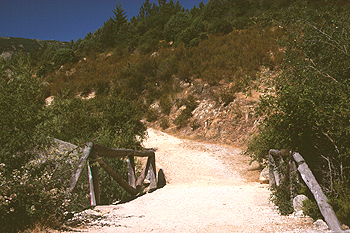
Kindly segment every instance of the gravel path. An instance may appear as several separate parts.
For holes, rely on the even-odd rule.
[[[215,145],[195,142],[176,138],[160,131],[148,129],[149,139],[143,144],[149,148],[157,148],[156,155],[156,161],[157,169],[162,168],[165,173],[168,184],[163,188],[142,196],[130,202],[124,204],[105,206],[99,206],[94,209],[94,213],[98,213],[100,217],[86,228],[78,231],[93,233],[98,232],[325,232],[314,226],[310,218],[280,216],[269,201],[269,194],[268,186],[246,180],[242,174],[249,171],[249,166],[240,154],[241,150]]]

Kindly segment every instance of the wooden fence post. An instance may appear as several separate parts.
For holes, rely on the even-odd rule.
[[[127,161],[128,177],[128,181],[129,185],[136,189],[136,181],[135,168],[134,155],[129,155],[127,158],[126,163]]]
[[[92,151],[93,144],[90,142],[89,141],[83,150],[83,154],[78,163],[78,167],[75,173],[73,174],[69,183],[69,193],[72,193],[80,176],[87,159]]]
[[[88,163],[87,169],[88,169],[89,186],[90,202],[90,206],[96,206],[96,197],[94,189],[93,178],[90,165],[88,160],[87,164]]]
[[[96,205],[99,205],[101,203],[100,200],[100,188],[99,184],[98,167],[96,155],[95,148],[92,149],[92,150],[89,158],[91,159],[93,163],[90,165],[92,178],[92,186],[90,185],[93,189],[95,197],[96,203]]]
[[[298,153],[294,153],[293,156],[294,160],[297,162],[298,166],[298,170],[300,173],[302,178],[310,190],[313,194],[316,200],[320,210],[324,218],[330,229],[331,230],[337,232],[343,232],[343,231],[339,222],[331,205],[329,205],[327,197],[324,194],[321,188],[302,156]]]
[[[150,183],[150,190],[156,189],[157,187],[156,169],[155,159],[155,155],[149,157],[151,161],[150,164],[149,171],[148,175],[149,173]]]

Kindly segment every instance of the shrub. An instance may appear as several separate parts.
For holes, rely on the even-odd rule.
[[[161,121],[160,125],[163,130],[164,130],[170,127],[170,122],[168,118],[166,117],[165,117],[161,119]]]
[[[192,117],[192,112],[198,105],[194,96],[190,95],[189,95],[185,101],[185,109],[183,109],[179,116],[174,120],[174,124],[178,126],[180,128],[185,127],[188,123],[188,119]]]
[[[309,216],[314,220],[323,219],[323,217],[316,202],[309,199],[307,199],[303,201],[303,205],[302,210],[305,215]]]
[[[344,188],[342,184],[337,182],[334,186],[334,194],[329,199],[329,201],[336,213],[336,215],[340,222],[349,226],[350,226],[350,192],[348,188]]]
[[[146,120],[149,122],[155,122],[158,118],[158,110],[154,108],[149,108],[147,111],[146,116]]]
[[[200,123],[198,119],[193,119],[191,122],[190,126],[192,130],[195,130],[201,127]]]
[[[73,62],[75,59],[74,51],[71,49],[58,49],[53,57],[53,61],[57,67],[64,64]]]
[[[41,131],[39,126],[44,122],[45,118],[44,110],[43,85],[39,78],[34,77],[27,62],[21,58],[18,62],[17,66],[7,66],[0,61],[0,127],[1,131],[0,138],[1,145],[0,150],[0,163],[6,164],[6,171],[10,172],[14,169],[19,169],[34,157],[35,153],[33,153],[34,149],[38,149],[43,148],[46,144],[45,134]]]
[[[160,99],[160,106],[162,110],[162,113],[166,115],[169,115],[172,107],[172,102],[170,97],[168,96],[162,96]]]
[[[47,161],[38,163],[34,162],[26,164],[21,170],[14,169],[9,176],[4,175],[3,168],[7,168],[4,164],[0,164],[0,221],[7,224],[0,224],[0,232],[16,232],[19,230],[23,230],[27,227],[39,222],[43,222],[47,225],[53,226],[57,226],[63,218],[63,214],[67,209],[68,204],[70,204],[70,200],[67,195],[67,191],[61,183],[57,182],[57,178],[63,175],[55,172],[55,164],[49,164],[53,161]],[[64,162],[63,158],[60,162]]]
[[[283,215],[288,215],[292,213],[293,213],[294,210],[293,209],[289,187],[288,185],[282,184],[279,186],[275,186],[272,190],[271,196],[270,197],[271,201],[277,206],[279,212]]]

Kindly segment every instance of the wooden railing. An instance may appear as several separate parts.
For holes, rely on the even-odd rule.
[[[150,190],[157,189],[157,183],[155,159],[155,150],[139,151],[128,149],[120,149],[110,148],[91,143],[86,144],[85,148],[83,149],[83,153],[78,163],[78,167],[74,174],[73,174],[69,184],[69,194],[73,191],[84,167],[88,163],[88,168],[90,191],[90,202],[92,207],[100,204],[100,193],[99,189],[98,164],[122,187],[129,193],[132,195],[137,195],[140,191],[143,183],[147,175],[148,175],[150,182]],[[128,181],[125,181],[122,176],[112,169],[101,157],[117,158],[122,157],[126,157],[128,173]],[[134,156],[139,157],[148,157],[146,165],[141,174],[136,181],[135,165]]]
[[[298,153],[293,153],[290,151],[280,151],[272,149],[269,152],[269,180],[270,188],[281,185],[282,183],[286,183],[286,181],[290,180],[299,172],[303,180],[314,196],[320,210],[320,211],[329,227],[331,231],[338,232],[343,232],[343,231],[339,222],[332,207],[328,202],[328,200],[314,176],[305,161],[303,157]],[[293,182],[289,182],[290,188],[289,186],[292,197],[294,189],[293,186]],[[278,161],[278,164],[275,162]],[[281,165],[285,164],[286,166]]]

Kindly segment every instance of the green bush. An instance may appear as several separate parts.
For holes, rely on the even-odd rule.
[[[170,127],[170,122],[168,118],[166,117],[165,117],[161,119],[161,121],[160,125],[163,130],[164,130]]]
[[[183,109],[179,116],[178,115],[174,121],[174,124],[178,126],[180,128],[187,126],[188,122],[188,119],[192,117],[192,112],[198,105],[194,96],[190,95],[189,95],[185,101],[185,109]]]
[[[33,76],[31,69],[26,61],[21,58],[18,62],[17,66],[6,66],[0,59],[0,127],[1,131],[0,138],[1,145],[0,150],[0,163],[6,164],[6,171],[10,172],[14,169],[19,169],[35,156],[34,149],[42,149],[46,144],[45,134],[41,131],[40,126],[45,121],[44,106],[45,102],[42,93],[44,86],[40,79]]]
[[[316,202],[309,199],[303,201],[303,205],[302,210],[305,215],[309,216],[315,221],[319,219],[323,219],[323,217]]]
[[[350,213],[350,192],[348,188],[344,188],[342,184],[337,182],[334,186],[335,191],[333,192],[336,193],[329,198],[329,202],[332,206],[334,209],[336,213],[336,215],[340,222],[349,226],[350,226],[350,217],[349,219]]]
[[[272,148],[290,148],[294,151],[298,151],[302,155],[322,187],[327,191],[326,195],[334,198],[333,202],[343,205],[347,203],[345,196],[337,196],[329,179],[330,174],[332,181],[342,181],[342,190],[348,192],[350,185],[349,179],[350,175],[350,170],[343,167],[350,167],[349,138],[349,117],[347,113],[350,108],[349,101],[349,58],[346,50],[350,45],[347,36],[350,32],[350,28],[347,23],[350,15],[335,8],[321,9],[314,11],[314,9],[302,6],[297,8],[282,20],[287,32],[281,45],[285,48],[284,61],[282,67],[282,73],[270,79],[274,85],[267,88],[259,103],[258,113],[263,118],[259,133],[248,146],[251,156],[258,161],[266,160],[267,151]],[[349,211],[344,208],[339,208],[339,215],[344,219],[350,219]],[[332,172],[326,173],[328,166],[332,166]],[[291,19],[295,20],[293,24],[289,24]]]
[[[160,106],[162,110],[162,113],[166,115],[169,115],[172,107],[172,103],[173,104],[170,97],[168,96],[162,96],[160,99]]]
[[[155,122],[158,118],[158,110],[154,108],[151,108],[147,110],[146,116],[146,120],[149,122]]]
[[[277,207],[279,212],[283,215],[288,215],[294,212],[290,193],[289,186],[284,184],[279,185],[281,186],[277,186],[273,187],[270,199]]]
[[[72,49],[58,49],[53,57],[53,61],[57,67],[58,66],[63,65],[67,63],[71,63],[75,61],[75,57],[74,52]]]
[[[58,178],[69,178],[64,175],[65,170],[60,170],[61,174],[57,171],[57,165],[61,165],[65,162],[63,158],[54,162],[49,160],[37,162],[32,162],[25,165],[20,170],[14,169],[10,176],[4,175],[5,164],[0,164],[0,221],[7,224],[0,224],[0,232],[16,232],[24,229],[36,223],[44,224],[55,227],[59,225],[63,219],[63,215],[71,201],[72,197],[68,198],[66,186],[61,186],[63,182],[58,182]]]
[[[2,62],[0,65],[0,84],[1,92],[0,96],[1,116],[0,125],[1,129],[0,172],[0,221],[7,224],[0,224],[0,232],[16,232],[25,228],[37,222],[43,221],[47,224],[55,224],[60,221],[69,201],[65,187],[59,179],[63,179],[67,178],[64,173],[56,166],[61,163],[64,164],[67,158],[47,157],[44,151],[47,151],[49,144],[45,127],[45,123],[47,119],[44,106],[45,102],[42,93],[43,88],[41,80],[34,77],[31,72],[31,69],[25,61],[20,59],[16,66],[6,67]]]

